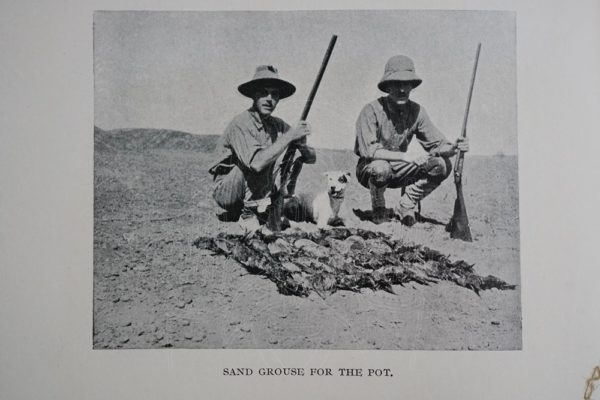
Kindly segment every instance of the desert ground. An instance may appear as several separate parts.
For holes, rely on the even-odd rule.
[[[134,348],[369,349],[484,350],[513,350],[521,348],[521,323],[517,157],[511,156],[467,156],[463,181],[469,219],[474,241],[470,243],[450,238],[444,226],[451,216],[456,191],[451,178],[422,203],[422,215],[428,219],[409,228],[393,222],[376,225],[358,218],[352,209],[368,211],[370,207],[369,193],[353,178],[357,157],[350,151],[318,149],[318,163],[304,167],[296,192],[321,190],[325,183],[323,172],[330,170],[349,170],[353,175],[347,188],[342,214],[347,226],[386,232],[409,243],[423,244],[450,256],[472,264],[479,275],[492,275],[517,286],[515,290],[485,290],[479,294],[447,281],[427,286],[415,284],[394,287],[395,294],[367,289],[358,292],[340,291],[324,298],[312,292],[308,297],[287,296],[278,292],[275,284],[263,276],[251,274],[235,260],[201,250],[191,245],[196,238],[216,235],[221,232],[243,233],[236,223],[220,222],[216,216],[220,211],[211,198],[212,178],[206,170],[218,160],[212,152],[217,138],[164,130],[134,130],[105,131],[95,128],[94,187],[93,344],[94,349]],[[392,207],[399,197],[398,191],[387,191],[387,207]],[[315,229],[309,223],[298,224],[301,229]]]

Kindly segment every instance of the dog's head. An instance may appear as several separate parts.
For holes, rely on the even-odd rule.
[[[323,173],[327,179],[327,188],[329,196],[335,198],[343,198],[344,196],[345,188],[351,175],[349,172],[339,171],[330,171]]]

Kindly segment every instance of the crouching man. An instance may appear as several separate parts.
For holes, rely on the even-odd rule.
[[[213,196],[217,204],[236,220],[239,216],[240,225],[246,230],[251,231],[256,230],[263,221],[258,217],[265,211],[264,207],[273,191],[278,173],[284,166],[276,161],[293,142],[306,143],[306,136],[311,133],[309,125],[302,121],[294,128],[272,114],[280,100],[291,96],[296,90],[294,85],[279,78],[277,69],[269,65],[260,65],[256,70],[253,78],[237,88],[241,94],[252,99],[252,107],[233,118],[222,135],[218,149],[225,157],[208,171],[214,176],[215,184]],[[295,160],[288,160],[293,163],[287,188],[290,195],[294,192],[295,184],[303,163],[313,164],[316,160],[314,149],[306,146],[303,155]]]
[[[355,152],[359,157],[356,173],[359,183],[370,190],[374,223],[387,222],[386,207],[384,193],[387,188],[394,189],[401,188],[404,192],[394,210],[404,225],[411,226],[416,222],[415,213],[416,205],[442,183],[450,174],[452,169],[450,159],[458,149],[465,152],[469,150],[468,140],[459,138],[455,143],[450,143],[434,125],[423,107],[409,99],[411,91],[423,82],[416,74],[413,61],[405,56],[400,55],[390,58],[385,67],[384,75],[378,85],[379,89],[388,94],[368,104],[363,108],[356,123],[356,131]],[[405,153],[414,136],[428,154],[410,160]]]

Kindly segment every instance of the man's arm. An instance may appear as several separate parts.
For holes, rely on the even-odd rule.
[[[259,172],[277,160],[277,159],[287,148],[294,141],[304,138],[310,134],[310,126],[304,121],[300,121],[296,127],[292,129],[286,134],[282,136],[270,146],[264,149],[257,151],[251,161],[249,167],[256,172]]]
[[[306,136],[299,140],[297,140],[290,145],[294,146],[300,153],[302,158],[302,162],[305,164],[314,164],[316,161],[316,153],[315,149],[307,144],[307,138]],[[285,135],[290,131],[291,127],[286,123],[284,121],[280,120],[282,127],[282,131]]]
[[[450,157],[455,156],[458,150],[464,152],[469,152],[469,145],[468,138],[459,137],[456,141],[448,146],[442,151],[436,150],[435,155],[442,157]]]
[[[374,160],[399,161],[408,161],[404,152],[394,151],[384,149],[377,137],[377,117],[372,104],[367,104],[360,113],[356,123],[356,139],[355,152],[362,157]]]
[[[418,105],[417,128],[416,137],[426,151],[433,156],[450,157],[456,154],[456,143],[449,142],[446,138],[433,123],[430,118],[424,107]]]
[[[373,154],[372,159],[376,160],[397,161],[401,161],[410,162],[405,152],[387,150],[385,149],[377,149]]]

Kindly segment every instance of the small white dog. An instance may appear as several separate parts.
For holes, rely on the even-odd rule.
[[[327,225],[333,226],[343,224],[342,220],[339,216],[340,210],[344,199],[346,186],[351,175],[349,172],[337,171],[328,171],[323,174],[327,179],[327,190],[316,194],[305,194],[301,193],[296,197],[292,198],[284,207],[284,215],[290,219],[296,221],[306,221],[316,223],[319,228],[323,228]]]

